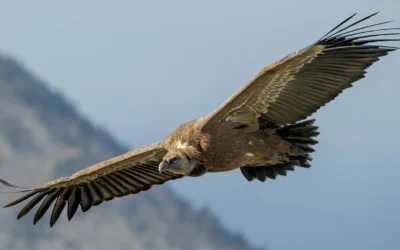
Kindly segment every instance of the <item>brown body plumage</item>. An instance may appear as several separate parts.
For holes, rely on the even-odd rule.
[[[79,206],[85,211],[115,197],[119,197],[147,190],[153,185],[186,176],[198,177],[208,172],[223,172],[240,168],[241,172],[247,180],[257,179],[264,182],[268,178],[275,179],[277,175],[286,175],[287,171],[293,171],[295,166],[310,167],[312,146],[318,142],[312,138],[318,135],[317,127],[313,125],[314,120],[301,121],[312,114],[358,80],[365,76],[365,70],[382,56],[398,48],[373,44],[377,42],[388,41],[399,41],[399,39],[385,39],[379,36],[399,35],[390,31],[397,28],[381,29],[372,28],[388,22],[356,28],[351,27],[373,16],[374,14],[342,28],[353,16],[344,21],[315,43],[265,67],[249,82],[212,113],[199,119],[182,124],[166,138],[159,142],[138,148],[122,155],[99,163],[84,169],[68,177],[58,179],[36,188],[21,190],[29,194],[5,206],[13,206],[29,198],[34,197],[22,210],[18,215],[18,219],[22,217],[41,201],[41,205],[35,214],[34,223],[38,221],[55,201],[50,221],[52,227],[66,205],[69,220],[73,217]],[[3,180],[0,180],[4,185],[19,188]]]

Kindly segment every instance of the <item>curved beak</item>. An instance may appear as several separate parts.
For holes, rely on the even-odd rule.
[[[158,169],[160,174],[161,174],[166,167],[167,166],[167,162],[166,161],[162,161],[159,165]]]

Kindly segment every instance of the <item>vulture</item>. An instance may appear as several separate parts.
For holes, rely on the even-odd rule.
[[[34,188],[22,188],[0,179],[3,185],[16,189],[27,194],[5,206],[10,207],[30,199],[18,214],[18,220],[39,204],[33,220],[34,225],[40,220],[53,203],[49,225],[53,227],[66,206],[68,220],[72,219],[79,206],[83,212],[112,199],[148,190],[154,185],[185,177],[199,177],[207,173],[231,171],[239,169],[247,181],[257,180],[263,182],[268,178],[273,180],[279,175],[286,176],[288,171],[294,171],[295,167],[309,168],[314,145],[318,143],[315,138],[319,133],[314,123],[315,119],[308,118],[320,108],[337,97],[343,90],[352,87],[353,83],[365,77],[367,68],[384,56],[399,48],[376,43],[394,41],[400,41],[399,33],[394,32],[400,28],[381,28],[386,22],[359,25],[377,14],[377,12],[353,22],[349,21],[356,15],[351,15],[314,43],[264,67],[248,82],[211,113],[198,119],[183,123],[162,140],[136,149],[85,168],[67,177],[63,177]]]

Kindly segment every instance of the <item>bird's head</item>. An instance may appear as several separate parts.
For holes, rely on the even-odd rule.
[[[192,172],[196,166],[191,160],[187,154],[182,150],[176,149],[178,150],[171,150],[164,156],[162,161],[159,165],[159,169],[160,173],[163,171],[167,170],[170,172],[177,174],[181,174],[186,175]]]
[[[171,172],[175,174],[181,174],[187,176],[200,176],[207,172],[207,168],[205,166],[205,160],[202,154],[198,151],[193,148],[186,148],[182,149],[178,147],[177,149],[173,149],[167,152],[167,153],[163,158],[159,165],[159,172],[167,171]]]

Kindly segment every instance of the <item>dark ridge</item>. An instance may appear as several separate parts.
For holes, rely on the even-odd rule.
[[[59,130],[59,118],[66,122],[70,121],[77,122],[79,126],[79,130],[88,138],[104,141],[112,149],[117,149],[113,155],[116,155],[126,151],[126,148],[115,142],[110,133],[101,128],[94,126],[86,120],[83,116],[79,114],[75,106],[68,101],[65,96],[58,92],[50,89],[45,83],[39,80],[22,64],[16,60],[9,57],[0,56],[0,90],[6,88],[11,91],[17,98],[27,106],[35,110],[55,138],[63,142],[73,145],[79,143],[82,138],[71,136]]]

